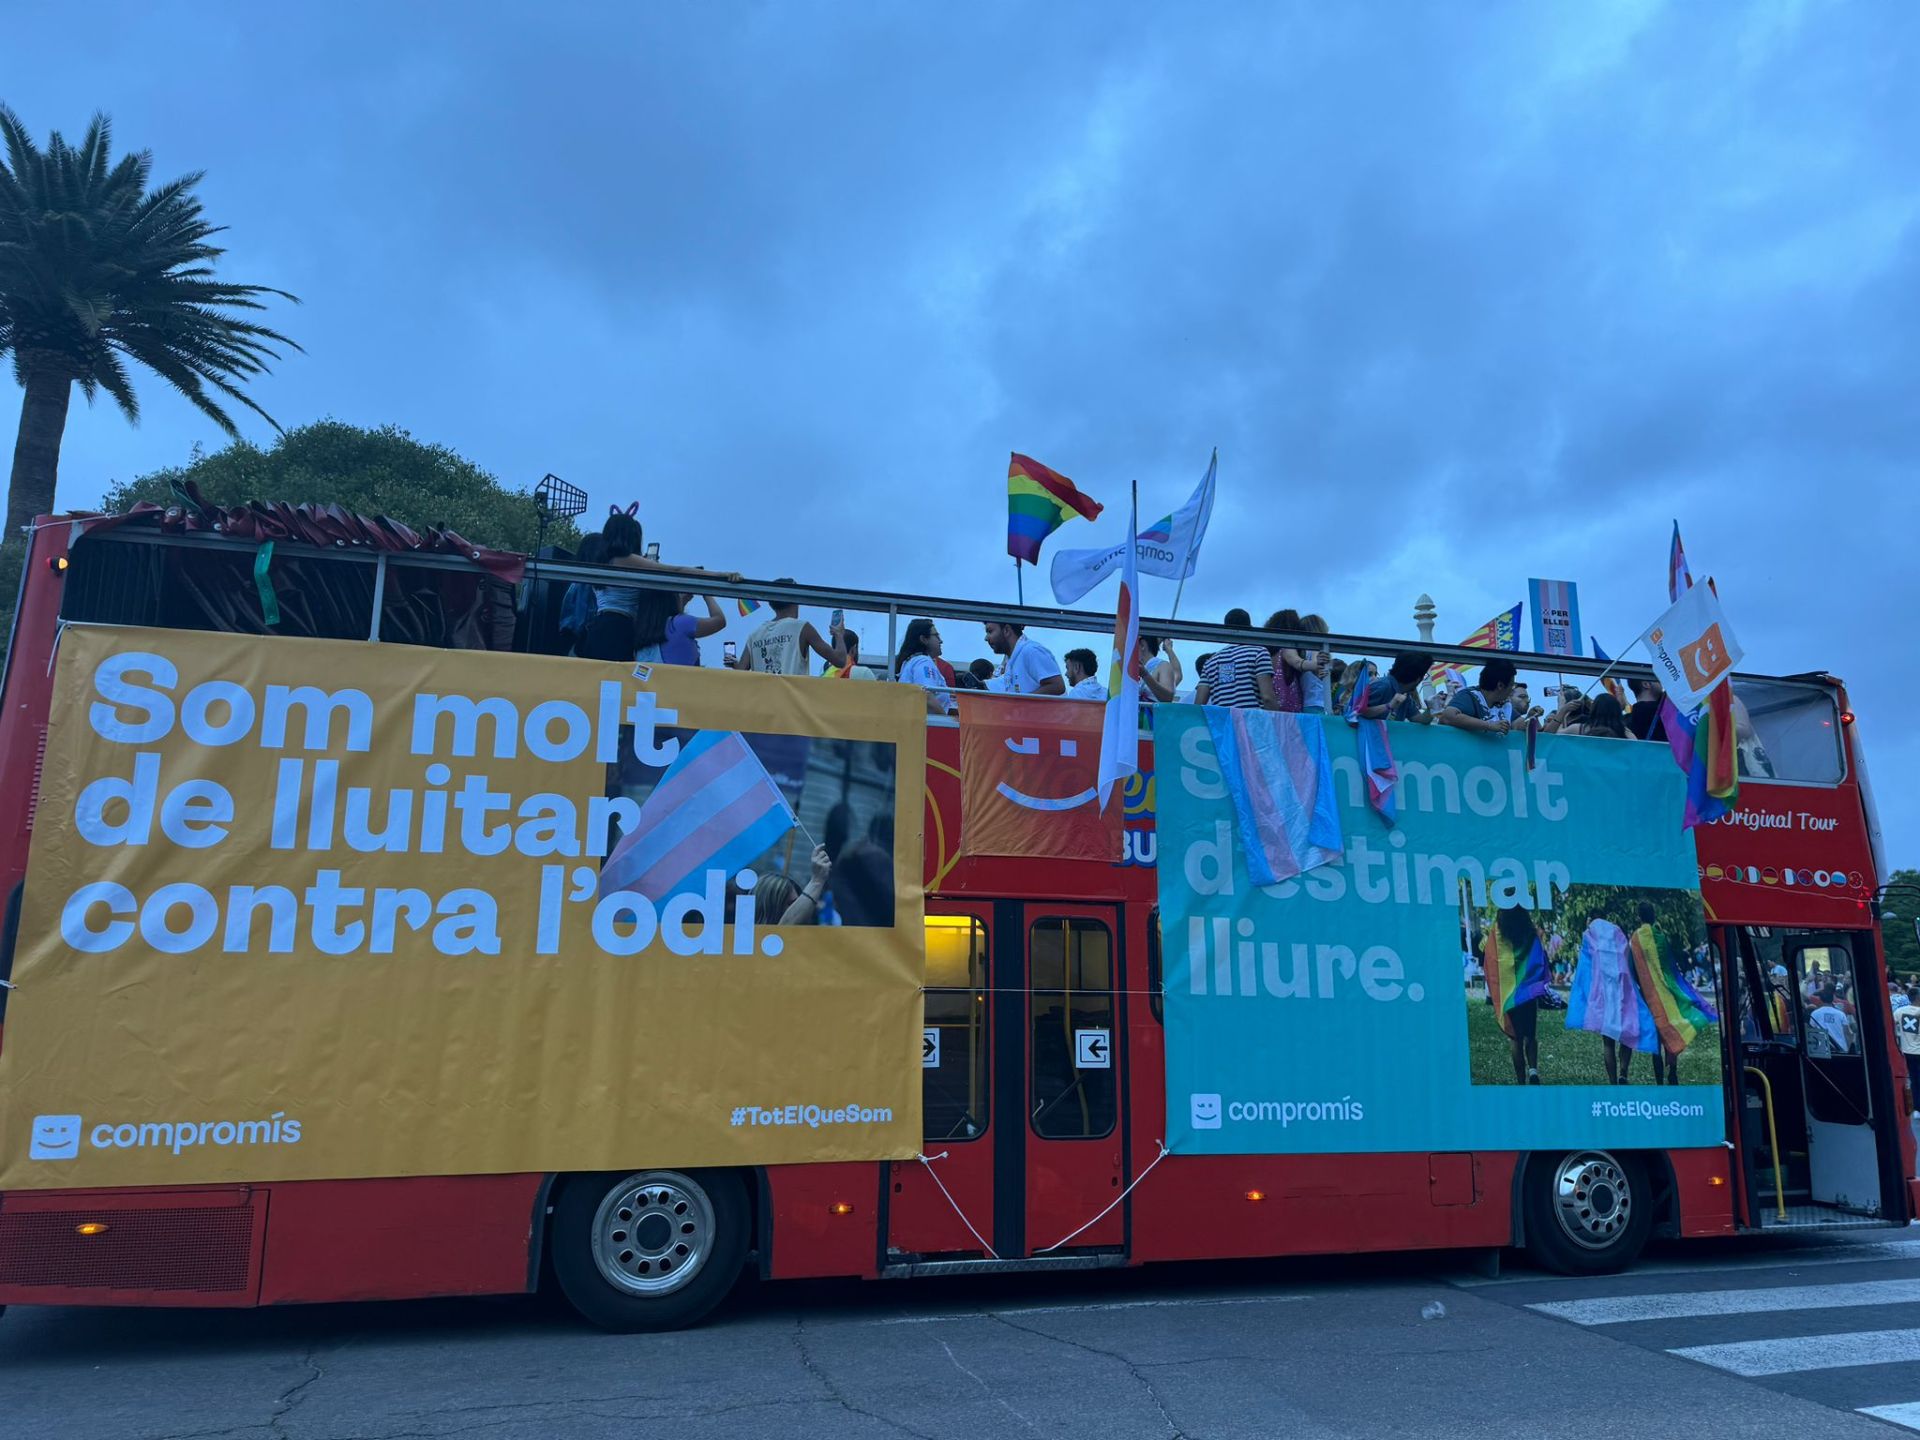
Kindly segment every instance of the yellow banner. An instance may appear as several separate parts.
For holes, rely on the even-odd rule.
[[[672,667],[144,629],[74,628],[62,640],[0,1068],[0,1189],[907,1158],[919,1148],[924,703],[918,690]]]

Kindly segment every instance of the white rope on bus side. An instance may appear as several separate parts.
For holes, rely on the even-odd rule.
[[[944,1150],[932,1158],[923,1153],[916,1157],[927,1171],[955,1213],[990,1258],[996,1260],[1001,1259],[965,1214],[951,1195],[933,1167],[932,1160],[948,1158],[950,1152]]]
[[[1157,1139],[1158,1155],[1128,1186],[1094,1217],[1055,1243],[1032,1252],[1037,1256],[1047,1254],[1064,1246],[1101,1220],[1115,1208],[1171,1153],[1161,1140]]]

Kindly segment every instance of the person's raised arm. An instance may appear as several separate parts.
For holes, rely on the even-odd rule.
[[[816,846],[812,855],[812,875],[808,884],[790,905],[777,924],[809,924],[817,914],[831,869],[831,860],[824,846]]]
[[[725,629],[728,621],[715,597],[708,595],[702,597],[708,611],[707,616],[696,621],[693,634],[696,639],[709,637]]]
[[[1168,639],[1161,642],[1161,652],[1170,662],[1172,674],[1170,689],[1177,689],[1184,680],[1184,667],[1174,648],[1172,640]]]
[[[841,637],[842,631],[834,631],[834,642],[830,647],[811,622],[804,622],[801,636],[804,648],[810,649],[835,669],[845,667],[847,658]]]
[[[627,555],[614,558],[607,563],[617,567],[646,570],[659,573],[698,577],[708,580],[717,578],[730,583],[739,583],[743,577],[737,572],[712,572],[700,567],[690,567],[669,565],[637,555]]]

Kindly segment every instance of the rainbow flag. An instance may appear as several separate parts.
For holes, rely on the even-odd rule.
[[[1630,949],[1640,992],[1654,1021],[1663,1048],[1671,1055],[1679,1055],[1693,1042],[1699,1026],[1714,1023],[1717,1018],[1712,1009],[1680,975],[1673,957],[1651,925],[1641,925],[1630,938]]]
[[[735,601],[739,616],[744,617],[751,615],[760,607],[761,601],[740,598]]]
[[[1098,517],[1104,507],[1078,490],[1070,480],[1029,457],[1013,453],[1008,470],[1008,529],[1007,552],[1018,560],[1037,565],[1041,545],[1052,532],[1076,514],[1091,520]]]
[[[1509,609],[1498,614],[1458,643],[1461,647],[1468,648],[1513,651],[1518,651],[1518,637],[1523,605],[1518,603]],[[1443,662],[1434,665],[1427,675],[1425,683],[1429,685],[1438,684],[1449,673],[1460,674],[1459,668],[1454,664]]]
[[[1544,950],[1536,937],[1527,954],[1522,958],[1496,926],[1489,930],[1483,947],[1482,962],[1490,998],[1503,1030],[1511,1036],[1512,1030],[1506,1014],[1521,1005],[1542,999],[1548,992],[1548,966]]]
[[[1738,807],[1737,738],[1729,681],[1724,681],[1709,694],[1707,705],[1693,717],[1683,717],[1669,697],[1662,700],[1661,714],[1666,737],[1676,763],[1688,777],[1686,803],[1682,822],[1685,829],[1717,820]]]
[[[1691,587],[1693,583],[1683,547],[1677,521],[1675,520],[1671,537],[1668,567],[1668,578],[1670,603],[1677,602],[1682,591]]]

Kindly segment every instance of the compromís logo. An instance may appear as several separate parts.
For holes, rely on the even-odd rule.
[[[75,1158],[78,1153],[83,1118],[78,1115],[39,1115],[32,1122],[28,1157],[33,1160],[62,1160]]]
[[[33,1120],[29,1149],[30,1160],[61,1160],[77,1158],[83,1142],[98,1150],[162,1148],[177,1156],[192,1148],[298,1144],[302,1138],[302,1122],[279,1111],[262,1120],[230,1121],[101,1122],[88,1129],[80,1115],[41,1115]]]

